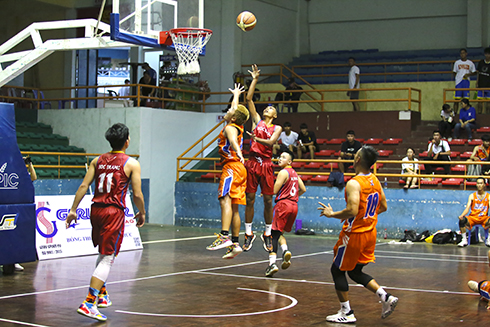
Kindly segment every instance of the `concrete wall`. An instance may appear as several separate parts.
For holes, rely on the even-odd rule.
[[[142,178],[150,180],[149,191],[149,213],[152,223],[173,224],[174,203],[173,190],[176,174],[176,158],[195,142],[198,138],[210,130],[217,122],[217,114],[210,114],[165,110],[157,110],[149,108],[104,108],[102,109],[85,109],[43,110],[39,111],[38,121],[53,126],[54,132],[69,137],[71,145],[82,147],[89,153],[104,153],[111,149],[104,137],[105,130],[113,124],[119,122],[125,123],[130,129],[131,142],[127,154],[139,154],[142,171]],[[219,130],[210,136],[216,136]],[[188,155],[195,155],[194,151]]]
[[[431,190],[419,190],[405,191],[401,189],[385,189],[389,210],[379,216],[377,226],[378,234],[381,238],[386,228],[389,238],[402,238],[405,229],[414,229],[419,232],[429,229],[431,233],[446,228],[453,230],[458,230],[458,216],[463,211],[470,193],[475,191]],[[176,211],[175,220],[175,225],[213,228],[217,230],[221,228],[219,203],[217,197],[218,184],[204,183],[181,183],[177,182],[175,186]],[[326,204],[330,203],[334,210],[340,210],[345,208],[344,192],[333,188],[314,186],[307,186],[307,192],[300,197],[298,214],[297,219],[302,219],[302,226],[311,229],[320,234],[338,234],[341,227],[339,220],[320,217],[317,209],[319,201]],[[263,208],[263,203],[259,197],[255,205],[254,230],[261,230],[265,227],[262,216]],[[244,206],[240,206],[242,221],[244,217]]]

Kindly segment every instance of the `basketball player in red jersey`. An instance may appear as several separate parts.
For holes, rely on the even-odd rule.
[[[347,183],[345,191],[346,208],[335,213],[330,205],[325,205],[319,201],[322,216],[339,219],[344,223],[338,241],[334,248],[334,258],[331,270],[337,295],[340,301],[341,308],[337,314],[325,317],[328,322],[351,323],[357,321],[350,307],[348,292],[349,288],[346,276],[346,271],[352,280],[378,295],[382,303],[382,319],[388,317],[396,307],[398,299],[385,291],[373,278],[362,271],[364,266],[375,260],[374,252],[376,243],[376,235],[377,214],[387,211],[387,204],[385,196],[377,177],[370,173],[370,167],[377,161],[377,151],[368,145],[359,149],[354,158],[354,167],[356,176]]]
[[[238,105],[240,95],[244,89],[235,83],[235,89],[229,90],[234,94],[232,103],[224,118],[227,124],[222,130],[219,135],[219,152],[223,166],[219,185],[218,198],[220,203],[222,228],[215,241],[206,248],[209,250],[217,250],[227,247],[228,249],[222,259],[232,259],[242,252],[242,248],[239,245],[239,235],[241,224],[238,208],[238,205],[246,205],[245,191],[247,179],[247,174],[244,164],[244,159],[241,150],[243,146],[243,124],[249,119],[249,111],[242,105]],[[229,234],[230,224],[232,227],[232,236],[230,240]]]
[[[123,239],[125,220],[124,210],[126,206],[125,202],[129,181],[132,185],[134,202],[139,211],[135,216],[137,227],[142,227],[145,221],[144,199],[141,189],[141,170],[139,162],[125,154],[130,142],[129,129],[124,124],[118,123],[110,127],[105,134],[105,138],[109,141],[113,151],[104,154],[92,160],[82,183],[76,193],[74,201],[66,220],[66,229],[74,220],[75,224],[77,220],[76,210],[92,182],[96,181],[96,188],[91,209],[92,239],[94,246],[99,246],[99,255],[96,264],[96,268],[91,277],[89,292],[85,300],[80,306],[77,312],[88,317],[104,322],[108,318],[98,311],[98,307],[109,307],[112,303],[108,296],[105,284],[115,257],[118,253]]]
[[[282,256],[283,260],[281,268],[286,270],[291,264],[291,253],[288,249],[286,240],[283,235],[284,231],[290,232],[297,215],[298,209],[297,203],[300,195],[307,192],[303,182],[291,166],[293,159],[293,153],[289,151],[285,151],[279,156],[278,164],[282,169],[277,176],[274,186],[274,193],[276,194],[272,230],[272,241],[273,249],[269,256],[269,265],[266,270],[265,275],[271,278],[279,269],[276,264],[278,245],[280,245],[282,250]]]
[[[251,139],[250,156],[245,165],[247,169],[247,177],[245,223],[245,241],[243,247],[243,251],[249,251],[252,247],[255,236],[252,231],[252,224],[254,216],[254,205],[258,186],[260,185],[264,203],[264,218],[266,227],[264,233],[260,236],[264,242],[264,249],[268,252],[272,252],[272,238],[271,234],[273,214],[272,207],[272,197],[274,193],[274,174],[272,160],[272,148],[278,139],[282,131],[282,127],[271,124],[277,116],[276,110],[272,105],[265,108],[263,112],[263,120],[257,112],[253,100],[253,96],[256,84],[260,75],[260,71],[255,64],[250,72],[253,79],[247,94],[247,102],[252,120],[252,130]]]

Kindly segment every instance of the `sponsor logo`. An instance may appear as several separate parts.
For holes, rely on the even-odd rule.
[[[5,162],[0,168],[0,189],[18,189],[19,181],[18,183],[19,176],[15,173],[9,173],[5,172],[5,171],[7,167],[7,163]]]
[[[36,229],[40,235],[44,237],[45,238],[50,238],[54,237],[57,233],[58,229],[56,225],[56,221],[53,221],[49,222],[44,215],[43,211],[51,212],[51,209],[47,207],[39,207],[36,211]],[[46,228],[48,233],[44,233],[39,227],[39,220]],[[53,226],[50,225],[51,222]],[[42,213],[41,215],[39,214]]]
[[[4,214],[0,221],[0,231],[5,230],[12,230],[16,228],[17,227],[16,223],[18,215],[19,214]]]

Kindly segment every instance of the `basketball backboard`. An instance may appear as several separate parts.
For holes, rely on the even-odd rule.
[[[151,47],[166,47],[158,43],[160,32],[169,30],[175,28],[183,28],[187,27],[204,28],[204,0],[113,0],[113,7],[111,17],[111,39]]]

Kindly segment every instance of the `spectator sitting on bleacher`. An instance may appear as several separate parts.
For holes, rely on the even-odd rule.
[[[452,140],[451,134],[453,127],[454,129],[455,122],[454,120],[455,114],[449,104],[444,104],[442,107],[441,114],[440,114],[442,119],[439,123],[438,126],[441,133],[441,138],[447,138],[449,142],[450,141]]]
[[[402,170],[401,174],[406,175],[416,175],[419,169],[419,165],[415,163],[408,163],[418,161],[418,159],[414,157],[415,153],[413,149],[408,147],[407,152],[407,156],[402,159],[402,161],[408,162],[406,163],[402,163]],[[405,189],[412,188],[417,188],[417,177],[407,176],[406,179],[406,183],[404,187]]]
[[[302,94],[302,92],[286,92],[289,90],[302,90],[302,89],[295,81],[294,77],[290,77],[288,81],[289,82],[287,88],[286,86],[285,99],[287,101],[299,101]],[[292,112],[294,113],[298,112],[298,107],[299,103],[290,103],[292,104],[287,104],[292,108]]]
[[[342,160],[353,160],[356,153],[362,146],[360,142],[355,139],[355,133],[352,129],[346,132],[346,141],[342,143],[340,157],[337,159]],[[348,167],[352,165],[349,161],[344,163],[339,163],[339,169],[343,174],[348,168]]]
[[[490,135],[486,134],[482,136],[482,144],[474,147],[472,155],[468,161],[480,162],[481,161],[488,161],[490,154]],[[490,166],[486,166],[482,167],[482,165],[468,165],[468,175],[481,175],[483,170],[485,175],[489,173]]]
[[[277,157],[278,150],[279,150],[279,154],[287,150],[291,151],[293,154],[297,147],[298,133],[295,132],[291,130],[291,123],[286,121],[283,125],[283,131],[280,135],[278,141],[280,140],[281,144],[278,143],[274,144],[273,149],[273,157]]]
[[[461,101],[462,108],[459,114],[459,122],[455,125],[454,130],[454,138],[459,138],[460,133],[460,129],[463,128],[466,130],[469,140],[473,139],[472,138],[472,129],[477,129],[476,120],[476,112],[475,108],[470,106],[469,100],[464,98]]]
[[[450,161],[450,146],[446,140],[441,140],[441,135],[439,130],[433,131],[433,137],[428,146],[428,152],[426,160],[435,161]],[[443,167],[446,175],[450,174],[450,164],[425,164],[425,174],[432,174],[436,167]]]
[[[318,146],[316,141],[316,137],[314,133],[314,132],[308,130],[307,124],[303,123],[300,126],[301,133],[300,133],[298,138],[299,146],[297,147],[297,151],[298,159],[302,159],[302,152],[304,152],[309,151],[311,159],[314,159],[314,154],[316,150],[317,152]]]

